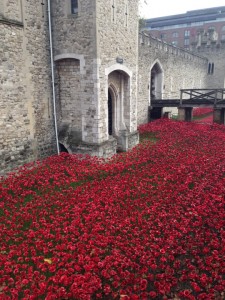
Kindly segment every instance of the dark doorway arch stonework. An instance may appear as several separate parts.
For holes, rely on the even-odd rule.
[[[163,71],[161,66],[159,62],[155,62],[151,69],[150,74],[150,98],[151,100],[158,99],[162,99],[163,97],[162,91],[163,89]]]
[[[117,141],[117,149],[121,151],[126,151],[130,148],[133,147],[129,141],[134,141],[130,138],[133,134],[131,131],[131,82],[130,75],[123,70],[114,70],[108,74],[108,111],[107,116],[108,122],[108,132],[109,136],[113,136]],[[135,144],[139,143],[138,142],[138,138],[139,137],[135,136]],[[138,134],[136,131],[135,133],[137,136]]]

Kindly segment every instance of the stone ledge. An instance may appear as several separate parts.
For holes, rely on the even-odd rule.
[[[1,16],[0,17],[0,23],[7,24],[5,25],[10,25],[20,27],[24,27],[24,24],[22,22],[18,21],[5,18]]]

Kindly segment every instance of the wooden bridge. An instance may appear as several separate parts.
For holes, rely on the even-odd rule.
[[[225,116],[225,89],[180,89],[180,99],[151,99],[150,115],[150,119],[154,119],[162,117],[162,111],[164,107],[178,107],[178,120],[191,121],[192,119],[192,113],[193,107],[213,107],[213,119],[215,123],[224,124]]]

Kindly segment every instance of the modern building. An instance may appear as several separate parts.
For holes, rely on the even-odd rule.
[[[181,14],[169,16],[150,19],[147,19],[145,25],[145,30],[150,31],[151,35],[173,45],[187,49],[192,49],[198,46],[199,43],[206,43],[210,40],[216,43],[225,42],[225,5],[220,7],[216,7],[203,9],[198,10],[188,11],[184,14]]]

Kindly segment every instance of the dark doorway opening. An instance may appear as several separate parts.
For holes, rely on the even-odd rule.
[[[70,153],[68,151],[63,144],[59,143],[59,145],[60,153],[64,152],[65,153]]]
[[[157,107],[156,108],[152,108],[150,111],[149,116],[150,117],[149,121],[150,121],[154,120],[159,119],[162,117],[162,108],[158,107],[160,108]]]
[[[113,111],[112,113],[113,108],[112,97],[110,91],[108,91],[108,134],[111,135],[112,135],[113,131]]]
[[[161,99],[162,97],[162,70],[159,64],[157,63],[155,63],[155,64],[151,70],[151,74],[150,89],[150,97],[152,100],[157,99]]]
[[[185,121],[191,122],[192,120],[192,112],[193,108],[191,107],[187,107],[189,108],[185,108]]]

